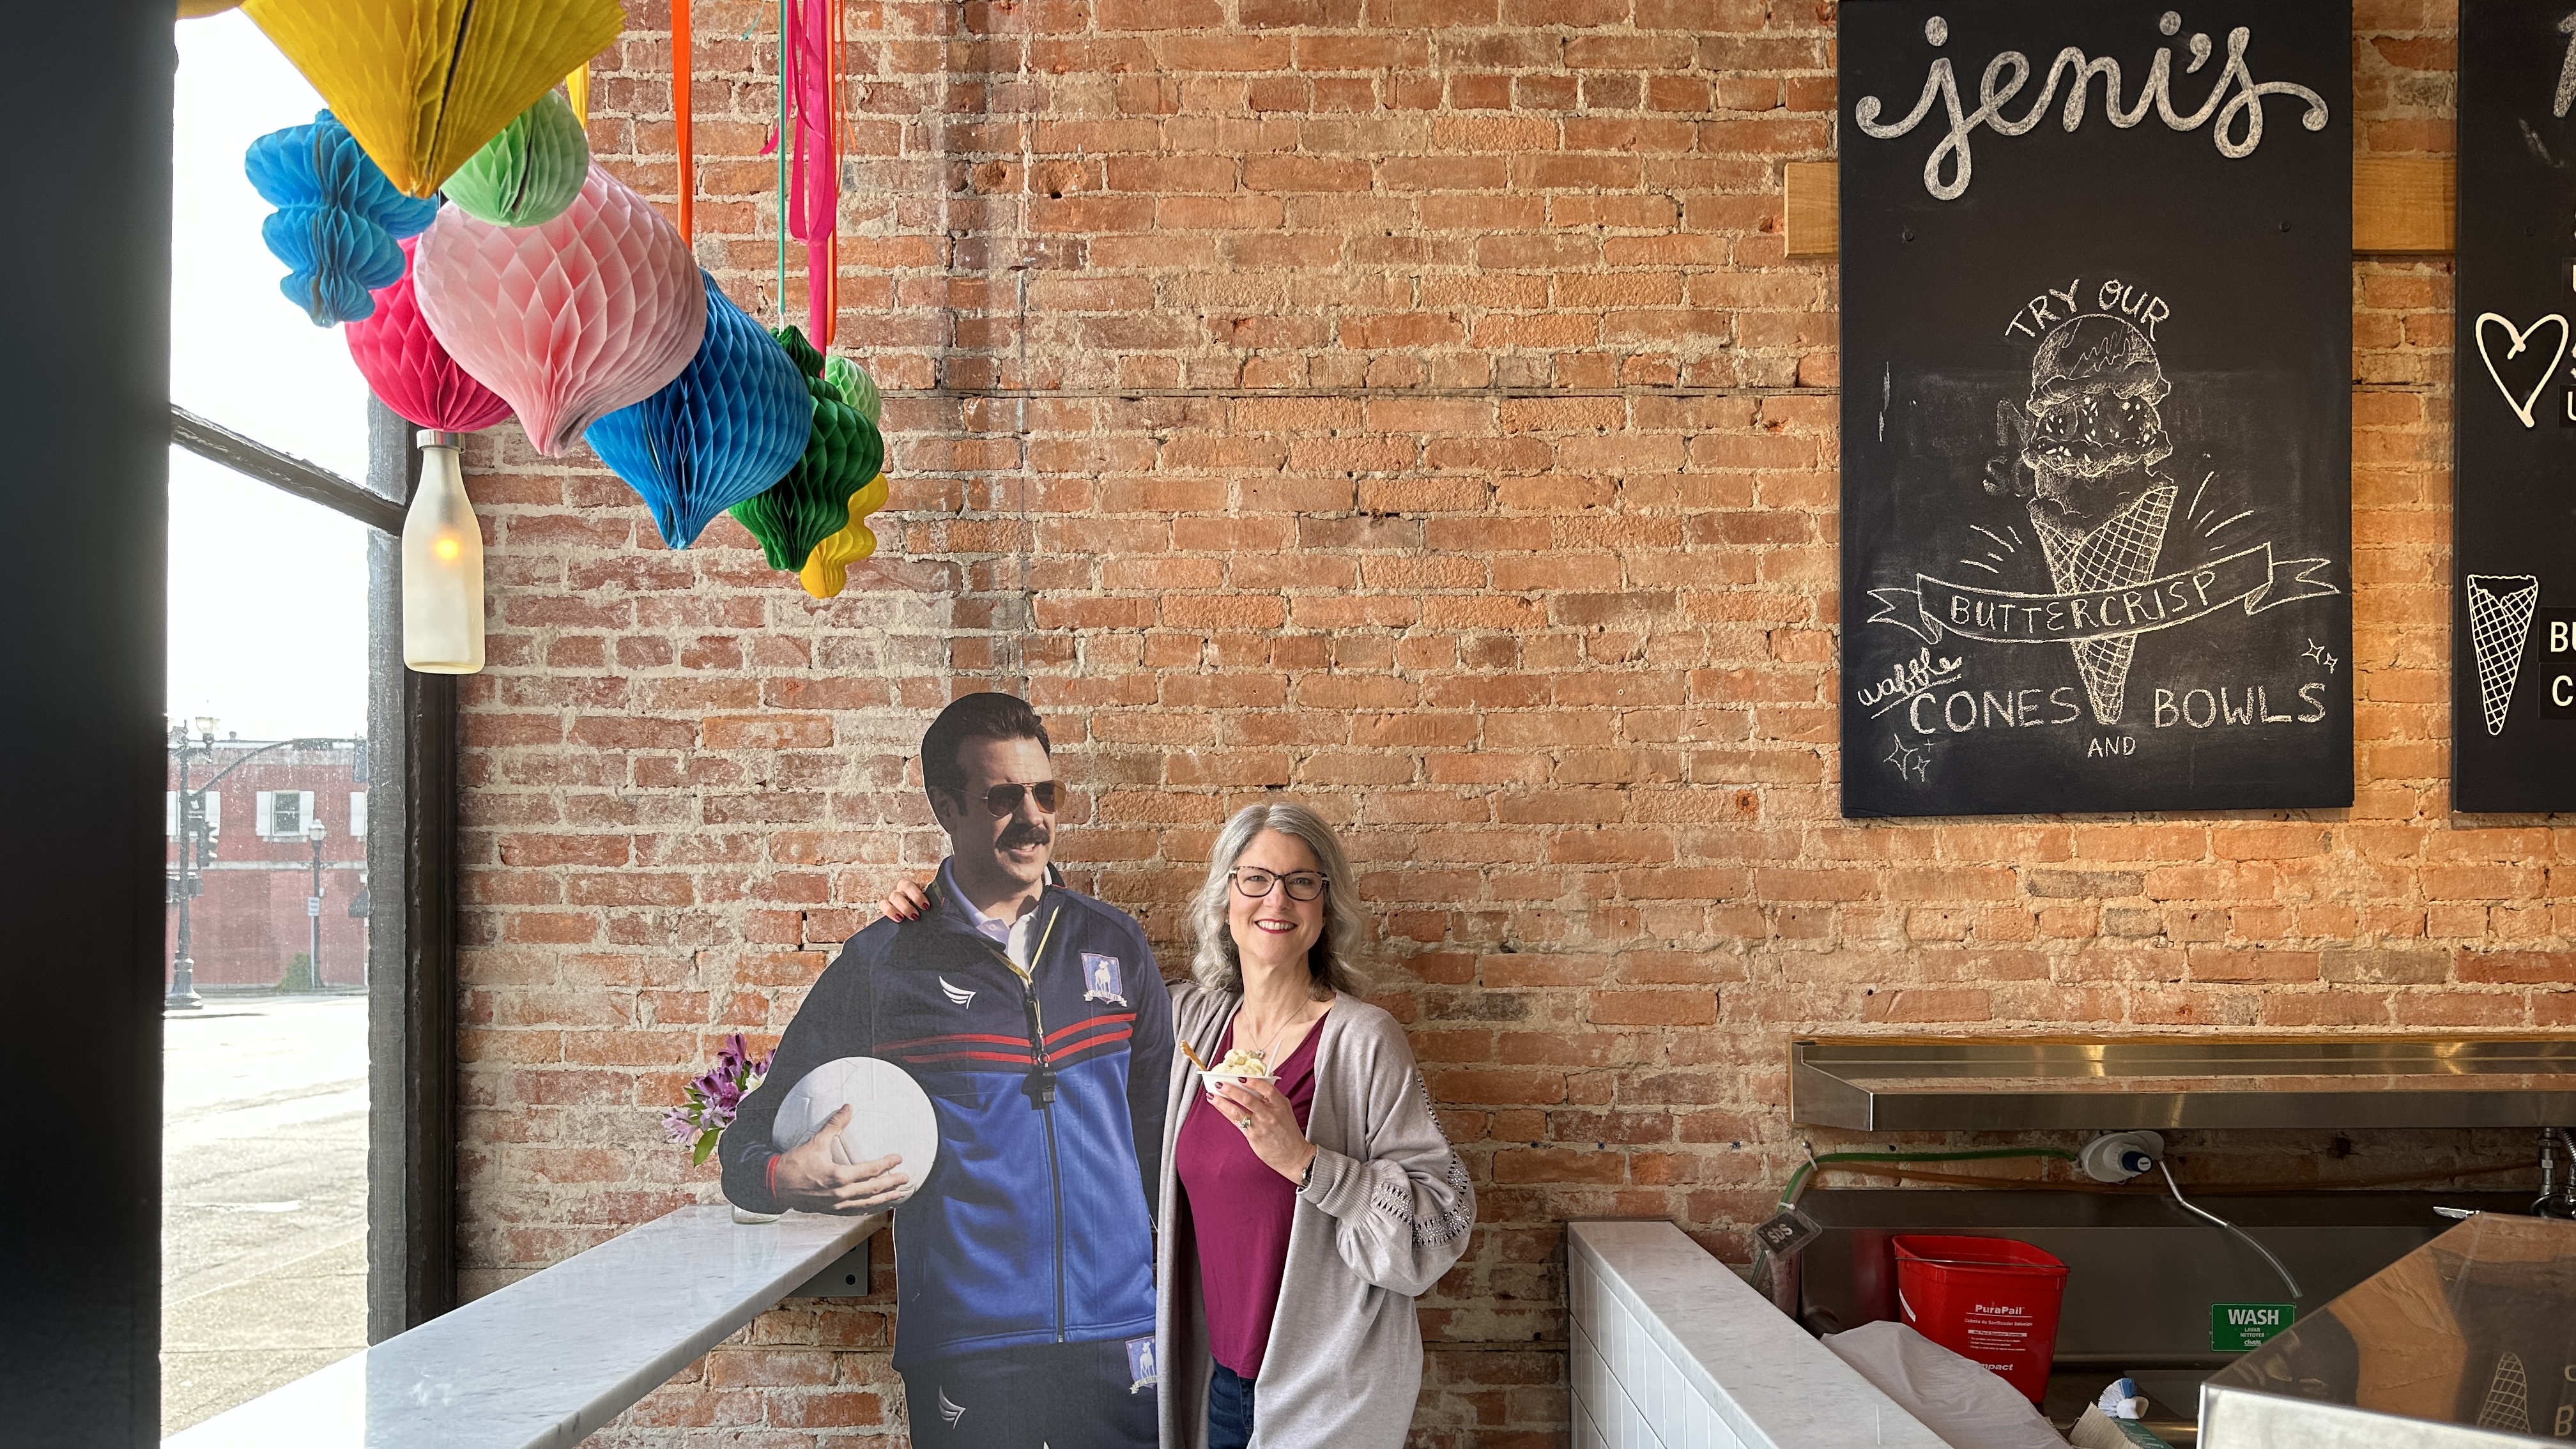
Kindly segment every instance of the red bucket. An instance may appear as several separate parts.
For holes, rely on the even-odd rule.
[[[1901,1321],[1935,1342],[1998,1374],[2034,1404],[2045,1397],[2067,1268],[2059,1259],[2027,1243],[2004,1238],[1902,1235],[1892,1238]]]

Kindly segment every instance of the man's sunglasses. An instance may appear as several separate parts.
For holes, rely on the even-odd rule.
[[[1230,872],[1236,889],[1244,896],[1257,899],[1269,896],[1275,884],[1284,886],[1290,899],[1302,902],[1312,902],[1322,895],[1329,878],[1321,873],[1300,871],[1282,875],[1255,868],[1237,868]]]
[[[1050,780],[1031,784],[1005,783],[992,786],[981,798],[990,816],[997,818],[1010,816],[1016,811],[1024,794],[1033,797],[1040,812],[1051,814],[1057,810],[1060,798],[1058,781]],[[967,798],[966,792],[955,787],[941,787],[962,800]]]

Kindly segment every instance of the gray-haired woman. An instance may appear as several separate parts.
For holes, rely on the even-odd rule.
[[[1198,941],[1194,982],[1173,989],[1175,1035],[1212,1067],[1237,1048],[1258,1055],[1270,1076],[1202,1090],[1188,1060],[1176,1060],[1164,1152],[1156,1273],[1162,1443],[1169,1449],[1401,1446],[1418,1397],[1422,1356],[1414,1301],[1462,1256],[1475,1209],[1467,1174],[1439,1128],[1401,1026],[1386,1012],[1357,999],[1348,958],[1363,931],[1347,860],[1330,827],[1309,808],[1287,803],[1246,807],[1221,832],[1191,914]]]

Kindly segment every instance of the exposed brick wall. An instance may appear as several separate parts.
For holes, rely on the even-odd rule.
[[[841,339],[888,387],[894,466],[884,550],[834,603],[812,604],[727,521],[673,555],[623,486],[588,460],[537,461],[508,426],[473,446],[468,468],[493,546],[491,668],[468,684],[465,1257],[481,1289],[709,1191],[653,1121],[726,1029],[775,1033],[870,901],[940,853],[907,762],[928,714],[955,690],[1001,684],[1040,703],[1075,791],[1065,849],[1080,882],[1139,914],[1177,970],[1176,911],[1224,814],[1267,791],[1291,791],[1345,823],[1380,923],[1376,997],[1406,1019],[1483,1200],[1473,1252],[1424,1305],[1432,1347],[1417,1444],[1535,1446],[1563,1438],[1559,1228],[1572,1216],[1672,1217],[1731,1257],[1799,1151],[1783,1110],[1785,1041],[1796,1033],[2003,1025],[2058,1029],[2576,1027],[2558,831],[2542,820],[2454,819],[2445,805],[2449,265],[2420,259],[2355,264],[2358,804],[2311,814],[1857,823],[1835,815],[1835,269],[1782,258],[1780,164],[1831,155],[1832,5],[1731,0],[974,0],[850,8],[857,110],[844,220]],[[801,1446],[901,1433],[883,1300],[774,1312],[602,1436],[617,1444]],[[700,254],[744,303],[774,314],[769,8],[699,5]],[[2377,153],[2448,149],[2452,9],[2408,0],[2360,0],[2355,53],[2360,145]],[[2339,1181],[2518,1157],[2521,1140],[2363,1133],[2355,1140],[2185,1138],[2185,1164],[2203,1178]],[[595,146],[650,195],[673,176],[660,5],[642,0],[596,88]]]

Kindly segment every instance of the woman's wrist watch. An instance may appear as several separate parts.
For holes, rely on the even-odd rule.
[[[1308,1163],[1298,1179],[1296,1186],[1296,1191],[1303,1193],[1311,1184],[1315,1167],[1320,1158],[1320,1149],[1310,1155]]]

